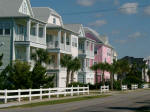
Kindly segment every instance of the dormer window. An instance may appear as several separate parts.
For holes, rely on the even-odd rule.
[[[56,24],[56,18],[53,18],[53,24]]]

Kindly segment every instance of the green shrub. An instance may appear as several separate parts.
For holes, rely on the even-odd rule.
[[[113,86],[115,91],[116,90],[121,90],[121,85],[120,81],[114,81]]]

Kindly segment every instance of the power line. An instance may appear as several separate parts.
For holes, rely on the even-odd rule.
[[[121,10],[129,8],[137,8],[135,7],[128,7],[124,8],[119,8],[115,9],[117,8],[107,9],[96,10],[86,11],[75,12],[67,13],[62,13],[62,15],[76,15],[87,14],[92,13],[105,12],[109,12]],[[139,5],[138,8],[143,8],[149,6],[150,4],[145,4],[147,5]]]

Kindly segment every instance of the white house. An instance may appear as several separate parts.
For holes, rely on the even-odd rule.
[[[66,68],[62,68],[60,62],[61,57],[65,54],[69,54],[73,56],[73,57],[77,57],[78,55],[78,36],[79,34],[75,32],[70,29],[65,25],[64,25],[61,17],[57,12],[50,8],[46,7],[34,7],[33,10],[35,17],[46,22],[47,23],[47,27],[46,38],[47,49],[49,53],[52,58],[53,61],[50,66],[47,67],[49,76],[50,75],[55,75],[56,85],[58,87],[65,87],[66,85]],[[74,81],[77,81],[77,73],[75,73]]]

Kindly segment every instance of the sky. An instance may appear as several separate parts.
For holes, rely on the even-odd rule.
[[[146,57],[150,56],[150,0],[30,0],[33,7],[48,7],[52,8],[58,12],[62,17],[65,24],[74,23],[78,23],[82,24],[86,27],[90,27],[97,31],[100,35],[106,35],[109,39],[110,44],[114,47],[118,54],[118,57],[121,58],[125,56],[142,57]]]

